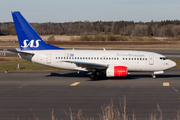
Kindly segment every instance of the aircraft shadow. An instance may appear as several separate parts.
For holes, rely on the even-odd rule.
[[[131,80],[143,78],[151,78],[153,79],[151,75],[149,74],[143,74],[145,75],[140,74],[132,75],[134,74],[129,75],[126,77],[107,77],[103,74],[100,73],[97,80],[91,80],[91,79],[88,81],[94,81],[109,80]],[[78,78],[87,77],[89,80],[89,74],[86,72],[81,72],[78,74],[77,72],[65,73],[60,74],[62,73],[53,73],[55,72],[51,73],[52,74],[45,76],[48,77],[80,77]],[[179,77],[180,79],[180,75],[175,75],[164,74],[160,75],[156,75],[156,78],[177,78]]]
[[[88,72],[82,72],[78,73],[76,72],[72,72],[70,73],[61,73],[63,74],[59,73],[50,73],[52,74],[45,76],[48,77],[88,77],[90,76],[86,73]]]

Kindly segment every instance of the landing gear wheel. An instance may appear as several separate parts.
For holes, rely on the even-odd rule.
[[[156,75],[152,74],[153,79],[157,78],[156,77]]]
[[[92,73],[90,76],[90,77],[92,80],[96,80],[97,78],[97,73]]]
[[[93,80],[95,80],[95,76],[92,74],[91,73],[90,78]]]

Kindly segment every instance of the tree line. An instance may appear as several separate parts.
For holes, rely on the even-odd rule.
[[[146,36],[165,37],[177,37],[180,33],[180,21],[178,20],[167,20],[157,22],[159,21],[153,22],[155,21],[148,22],[144,22],[124,21],[115,21],[117,22],[111,21],[107,22],[101,21],[92,22],[86,21],[82,22],[82,21],[75,22],[57,23],[50,22],[46,23],[31,23],[32,27],[41,35],[82,35],[80,36],[87,35],[106,35],[114,34],[112,35],[132,36],[137,37],[142,36]],[[0,35],[15,35],[16,33],[13,22],[8,22],[4,23],[0,23]]]

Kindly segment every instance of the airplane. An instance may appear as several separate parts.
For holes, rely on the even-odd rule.
[[[9,50],[17,53],[20,58],[44,65],[62,69],[79,71],[83,71],[90,72],[90,78],[94,80],[98,78],[98,73],[104,73],[108,77],[125,77],[132,72],[142,72],[147,71],[152,72],[152,77],[155,78],[157,74],[162,74],[166,70],[176,66],[176,63],[163,55],[157,53],[145,51],[123,50],[84,50],[66,49],[59,47],[54,46],[46,43],[31,26],[21,14],[19,11],[13,11],[12,14],[13,19],[19,43],[20,48],[16,48],[15,50]]]

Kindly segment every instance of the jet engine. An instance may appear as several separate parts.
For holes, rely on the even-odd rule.
[[[109,66],[107,70],[106,71],[106,76],[109,77],[123,77],[127,76],[128,72],[128,70],[126,66]]]

